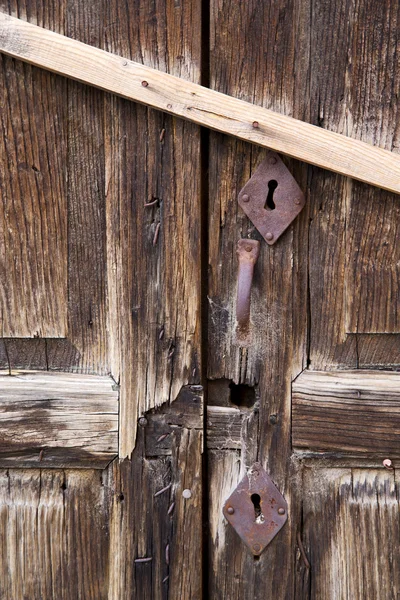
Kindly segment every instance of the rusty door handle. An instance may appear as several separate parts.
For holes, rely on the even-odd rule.
[[[250,319],[250,312],[251,290],[254,268],[259,255],[260,247],[260,241],[249,239],[239,239],[237,246],[237,252],[239,264],[238,275],[237,294],[236,313],[236,317],[239,331],[244,332],[248,330]]]

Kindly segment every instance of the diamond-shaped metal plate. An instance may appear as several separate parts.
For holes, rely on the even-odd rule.
[[[254,555],[259,556],[284,525],[287,520],[287,503],[260,463],[255,463],[230,496],[223,507],[223,514]]]
[[[239,205],[261,234],[269,245],[273,245],[301,211],[305,203],[304,195],[292,175],[278,155],[271,151],[260,165],[240,192],[238,198]],[[272,193],[272,203],[276,206],[272,209],[266,204],[271,185],[275,188]]]

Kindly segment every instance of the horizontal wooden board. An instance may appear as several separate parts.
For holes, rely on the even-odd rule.
[[[0,466],[87,466],[103,468],[118,452],[118,392],[111,378],[98,376],[41,372],[17,372],[11,375],[7,372],[0,372]]]
[[[294,448],[305,449],[315,452],[322,452],[358,455],[371,455],[389,458],[400,456],[400,372],[369,371],[339,371],[327,372],[305,371],[293,382],[292,405],[292,442]]]
[[[274,112],[164,73],[49,31],[4,14],[0,12],[0,51],[13,57],[147,105],[262,146],[267,147],[316,165],[395,192],[400,193],[400,156],[396,154],[347,137]]]

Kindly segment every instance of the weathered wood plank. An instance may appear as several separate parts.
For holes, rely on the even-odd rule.
[[[292,440],[294,448],[320,452],[334,452],[338,454],[367,455],[386,457],[400,456],[400,373],[373,371],[347,371],[325,372],[305,371],[293,383],[292,408]]]
[[[305,469],[302,509],[302,525],[301,536],[305,551],[311,566],[311,576],[308,590],[303,594],[297,588],[295,597],[310,600],[319,600],[323,598],[339,600],[363,600],[367,598],[382,600],[397,598],[400,591],[400,558],[398,550],[399,513],[398,476],[385,470],[335,469]],[[298,562],[303,562],[299,551]]]
[[[293,576],[295,532],[300,504],[294,501],[295,472],[290,461],[290,441],[291,381],[306,365],[307,285],[307,208],[273,248],[262,242],[253,280],[251,314],[251,340],[247,347],[238,346],[235,337],[235,305],[237,274],[236,244],[239,238],[259,238],[258,234],[237,205],[237,194],[264,156],[263,152],[242,142],[210,133],[209,194],[208,378],[212,380],[209,386],[209,424],[224,416],[219,433],[209,426],[210,444],[208,467],[210,503],[209,585],[208,594],[211,599],[232,599],[291,598],[293,593]],[[301,52],[297,63],[299,44],[295,42],[297,36],[307,36],[309,7],[288,1],[278,2],[239,3],[229,0],[214,0],[211,4],[210,84],[215,89],[299,118],[308,118],[307,89],[307,46]],[[288,522],[257,562],[222,516],[222,505],[255,460],[262,463],[290,505]],[[231,402],[222,407],[215,381],[223,379],[253,388],[255,401],[252,407]],[[294,161],[285,161],[301,186],[306,191],[306,169]],[[238,423],[228,417],[237,412],[241,412],[242,424],[239,438]],[[230,441],[228,426],[230,422],[234,440]]]
[[[42,372],[23,372],[10,374],[2,372],[0,376],[0,465],[5,466],[92,466],[104,467],[118,453],[118,393],[111,378],[105,377]]]
[[[192,600],[202,598],[202,497],[202,446],[203,410],[202,389],[198,386],[190,386],[182,389],[176,401],[153,410],[141,418],[136,447],[130,460],[112,462],[107,473],[107,484],[111,498],[110,511],[110,537],[109,598],[138,598],[145,600],[175,599]]]
[[[0,549],[0,594],[2,598],[41,600],[84,598],[90,600],[106,600],[107,596],[108,531],[105,488],[97,471],[69,471],[26,469],[0,471],[0,520],[1,526]]]
[[[310,367],[314,369],[353,368],[365,364],[373,366],[373,361],[363,362],[365,356],[376,342],[365,336],[346,336],[346,332],[396,332],[398,327],[398,253],[399,205],[396,197],[381,191],[373,190],[362,184],[313,169],[310,174],[311,221],[310,226]],[[377,4],[377,14],[366,1],[350,2],[346,0],[319,0],[315,5],[311,42],[311,95],[312,121],[324,128],[346,134],[397,152],[399,145],[399,122],[396,93],[399,82],[399,20],[397,3],[387,0]],[[392,344],[387,337],[385,342],[380,341],[379,364],[392,362]]]
[[[66,139],[65,103],[66,82],[60,78],[2,56],[0,60],[0,207],[0,335],[11,337],[65,337],[67,333],[67,249],[66,239],[67,219],[67,202],[65,186]]]
[[[133,61],[109,54],[46,30],[38,29],[34,26],[0,13],[0,51],[30,63],[80,81],[184,118],[193,122],[284,153],[288,155],[398,193],[400,192],[400,159],[396,154],[314,126],[239,100],[151,69]]]
[[[174,401],[183,385],[200,382],[200,246],[201,224],[200,187],[200,129],[194,125],[114,97],[107,98],[105,125],[106,180],[110,354],[113,375],[121,384],[120,433],[120,457],[129,456],[134,448],[137,419],[146,411],[167,401]],[[125,5],[115,1],[109,5],[106,24],[106,46],[108,50],[139,60],[194,81],[200,79],[200,2],[194,1],[177,6],[171,2],[149,3],[147,11],[133,4],[127,18]],[[148,11],[152,16],[150,25],[148,19]]]
[[[347,211],[346,242],[347,263],[346,276],[347,331],[363,333],[391,333],[400,332],[400,246],[398,242],[400,235],[400,204],[396,196],[354,184]],[[398,67],[400,56],[400,18],[397,4],[388,0],[379,4],[379,8],[372,19],[365,2],[359,2],[354,4],[354,22],[352,46],[352,62],[347,69],[349,76],[346,100],[350,132],[352,136],[387,149],[398,151],[400,122],[396,97],[397,92],[400,88],[400,71]]]
[[[89,373],[105,374],[110,373],[107,344],[108,333],[106,325],[107,301],[106,222],[105,191],[104,128],[104,94],[97,90],[68,80],[67,96],[65,100],[67,107],[66,123],[67,127],[67,153],[68,235],[68,340],[48,340],[47,345],[47,360],[49,369],[70,370]],[[65,0],[67,5],[65,24],[66,34],[72,38],[97,45],[102,43],[104,15],[104,2],[83,3],[76,0]]]

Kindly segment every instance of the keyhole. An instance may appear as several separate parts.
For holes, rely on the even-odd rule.
[[[262,515],[260,503],[261,500],[260,495],[255,493],[251,495],[251,500],[254,506],[255,520],[256,522]]]
[[[265,205],[265,208],[270,210],[274,210],[275,208],[275,203],[273,198],[274,194],[275,191],[278,186],[278,182],[275,180],[270,180],[268,183],[268,187],[269,189]]]

